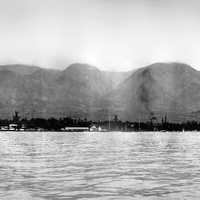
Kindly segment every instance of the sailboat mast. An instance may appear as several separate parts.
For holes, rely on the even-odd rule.
[[[108,118],[109,122],[109,131],[110,129],[110,115],[108,116],[109,120]]]
[[[140,114],[139,116],[139,131],[140,129]]]

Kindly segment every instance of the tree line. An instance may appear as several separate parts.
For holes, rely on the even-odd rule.
[[[86,127],[90,128],[92,127],[101,128],[101,130],[110,131],[184,131],[200,131],[200,122],[196,121],[189,121],[178,123],[168,122],[166,116],[159,122],[154,122],[153,118],[148,121],[144,122],[140,122],[122,121],[117,118],[119,117],[115,115],[113,119],[109,120],[99,120],[97,121],[89,120],[86,118],[83,119],[79,118],[66,117],[58,118],[32,118],[28,119],[24,118],[20,118],[18,112],[15,112],[12,119],[0,119],[0,127],[8,127],[14,123],[16,130],[33,130],[56,131],[60,131],[67,127]]]

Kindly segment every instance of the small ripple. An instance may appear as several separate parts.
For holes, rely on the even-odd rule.
[[[194,199],[200,196],[200,163],[199,159],[200,147],[200,142],[198,133],[185,134],[171,133],[162,134],[146,133],[96,133],[92,134],[82,133],[72,133],[68,134],[54,133],[38,133],[27,133],[15,134],[14,132],[11,134],[1,133],[0,138],[0,199],[12,199],[41,200],[52,199],[56,200],[63,199],[133,199]]]

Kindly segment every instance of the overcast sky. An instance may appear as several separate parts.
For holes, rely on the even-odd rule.
[[[190,0],[0,0],[0,64],[19,63],[38,65],[45,67],[64,68],[71,63],[76,62],[82,62],[94,65],[102,69],[123,71],[140,67],[156,62],[167,62],[176,61],[185,62],[200,70],[200,1]]]

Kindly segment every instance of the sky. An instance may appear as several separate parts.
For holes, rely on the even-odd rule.
[[[17,63],[21,64],[38,65],[42,67],[62,69],[66,68],[70,64],[75,62],[86,63],[96,66],[103,70],[125,71],[135,69],[156,62],[183,62],[189,64],[200,71],[200,1],[196,0],[0,0],[0,64],[10,64]]]

